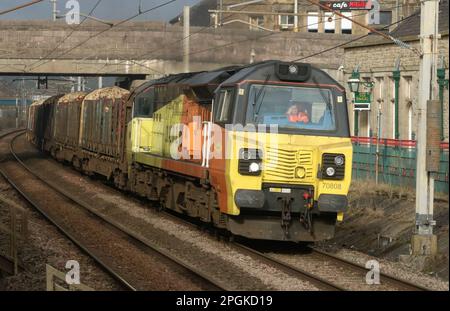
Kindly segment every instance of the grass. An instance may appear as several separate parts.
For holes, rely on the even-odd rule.
[[[372,194],[386,196],[391,199],[395,198],[399,198],[407,200],[411,200],[415,199],[415,189],[411,187],[407,186],[399,186],[382,183],[376,184],[374,180],[370,179],[365,180],[353,180],[350,187],[349,196],[361,197],[365,195]],[[449,194],[445,193],[435,193],[435,200],[438,200],[448,202],[449,200]]]

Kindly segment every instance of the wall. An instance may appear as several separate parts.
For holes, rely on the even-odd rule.
[[[250,16],[260,16],[263,21],[262,26],[268,29],[275,30],[280,30],[279,15],[262,14],[275,12],[278,13],[294,13],[294,0],[268,0],[263,2],[240,6],[231,8],[232,11],[240,11],[255,12],[255,14],[226,13],[222,13],[223,27],[229,27],[247,29],[251,27],[244,22],[250,22]],[[324,11],[316,5],[312,4],[306,0],[298,0],[298,14],[299,12],[298,22],[299,28],[290,27],[284,30],[289,31],[308,32],[308,12],[317,12],[319,21],[318,27],[318,32],[322,33],[325,31],[323,22],[326,20]],[[398,0],[379,0],[382,11],[392,11],[392,22],[395,22],[397,17],[404,16],[414,7],[418,0],[403,0],[399,2]],[[367,25],[369,21],[369,11],[354,10],[352,18],[361,23]],[[352,34],[366,34],[368,30],[355,24],[352,28]],[[335,33],[341,33],[341,18],[334,15],[335,23]],[[223,0],[223,10],[226,10],[228,5],[236,4],[236,0]],[[215,23],[214,18],[211,18],[211,24]],[[219,3],[216,9],[220,9]]]
[[[374,99],[371,112],[360,112],[360,119],[359,136],[368,136],[367,129],[369,125],[372,129],[373,137],[376,133],[377,115],[379,107],[382,113],[381,132],[381,138],[395,138],[393,133],[394,103],[393,105],[394,91],[392,73],[396,60],[400,58],[400,68],[401,74],[399,95],[399,133],[402,140],[414,139],[414,135],[417,131],[417,107],[420,57],[412,51],[387,42],[378,38],[373,38],[369,41],[347,47],[344,54],[345,80],[349,79],[354,66],[360,65],[361,78],[369,78],[376,83],[373,90]],[[442,34],[442,38],[439,42],[439,55],[445,56],[446,77],[448,78],[448,67],[449,39],[448,30]],[[444,116],[449,115],[449,92],[447,88],[444,92]],[[419,42],[416,36],[402,39],[418,50]],[[449,139],[449,117],[444,117],[444,133],[445,141]],[[349,109],[352,131],[354,122],[354,112]]]
[[[0,21],[0,73],[42,73],[139,74],[164,74],[182,71],[183,47],[183,31],[181,27],[155,22],[130,22],[107,31],[83,44],[69,53],[62,55],[62,51],[66,51],[78,45],[87,39],[110,27],[94,22],[87,22],[76,28],[63,22],[35,21]],[[192,28],[190,40],[191,48],[191,70],[215,68],[232,64],[245,64],[249,62],[253,50],[255,54],[255,61],[274,59],[292,60],[318,52],[351,39],[350,35],[302,33],[272,33],[235,29]],[[319,64],[323,67],[336,69],[340,65],[343,54],[343,48],[334,50],[308,59],[308,62]],[[34,66],[39,59],[46,56],[74,30],[72,36],[67,40],[48,58],[55,58],[41,66]]]

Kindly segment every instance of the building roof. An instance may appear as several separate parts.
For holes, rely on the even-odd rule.
[[[392,37],[400,39],[406,42],[419,40],[420,30],[420,10],[418,10],[409,17],[402,22],[393,31],[389,33]],[[372,34],[360,40],[358,40],[345,46],[344,49],[351,48],[362,47],[372,45],[388,44],[392,44],[392,41],[384,38],[376,34]],[[439,33],[443,35],[448,35],[449,31],[449,25],[448,21],[449,13],[449,8],[448,4],[449,0],[440,0],[438,21],[439,25]]]
[[[217,9],[217,0],[203,0],[191,7],[190,12],[190,26],[194,26],[205,27],[210,26],[210,14],[207,10]],[[169,21],[170,24],[175,24],[182,21],[183,12],[174,18]]]
[[[401,23],[398,27],[394,29],[391,33],[392,37],[396,37],[415,36],[420,34],[420,10],[418,10],[413,17],[410,18]],[[439,15],[438,19],[439,27],[439,32],[448,31],[449,29],[449,5],[448,7],[449,0],[440,0],[439,7]]]

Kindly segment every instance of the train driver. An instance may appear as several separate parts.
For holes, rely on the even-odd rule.
[[[290,107],[286,113],[287,117],[290,122],[301,122],[307,124],[310,122],[308,112],[306,108],[306,104],[302,102],[293,102],[292,106]]]

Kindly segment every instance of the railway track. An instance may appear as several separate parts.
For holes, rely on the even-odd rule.
[[[195,283],[194,289],[213,290],[228,290],[227,286],[203,273],[193,266],[180,260],[143,237],[130,231],[124,226],[110,219],[107,219],[94,210],[90,205],[69,193],[54,183],[41,177],[38,173],[27,166],[14,151],[14,141],[23,134],[23,130],[10,132],[0,135],[0,139],[16,134],[9,142],[9,153],[14,159],[14,163],[10,158],[7,162],[9,167],[5,167],[5,161],[1,162],[0,173],[21,195],[27,201],[83,251],[92,258],[106,271],[120,283],[124,288],[135,291],[149,289],[145,286],[145,280],[139,280],[139,275],[143,272],[138,270],[145,264],[138,267],[134,266],[135,273],[125,273],[120,270],[127,270],[125,265],[117,269],[117,264],[125,263],[111,260],[111,254],[102,254],[99,248],[93,247],[93,243],[82,239],[77,233],[70,229],[69,220],[63,221],[55,213],[49,212],[48,206],[44,206],[49,202],[47,197],[51,197],[52,207],[59,203],[59,212],[62,206],[68,207],[65,215],[71,214],[76,210],[84,216],[97,228],[103,228],[107,226],[106,230],[111,243],[127,243],[126,248],[131,249],[145,259],[150,254],[153,258],[157,257],[169,266],[174,267],[184,276],[188,275]],[[20,166],[22,178],[26,175],[29,181],[40,184],[40,189],[46,189],[45,195],[47,200],[43,200],[34,194],[30,195],[24,186],[15,181],[18,177],[16,173]],[[126,261],[130,266],[134,263]]]
[[[320,260],[334,262],[338,267],[347,268],[352,270],[364,277],[369,270],[363,266],[351,261],[344,259],[332,254],[317,249],[313,247],[309,247],[311,254]],[[382,272],[380,270],[380,282],[384,283],[388,286],[395,289],[405,291],[428,291],[429,289],[425,287],[418,285]]]
[[[364,267],[331,254],[313,248],[309,248],[307,253],[290,255],[291,259],[295,257],[299,261],[294,263],[281,255],[258,250],[259,249],[235,242],[230,244],[237,250],[265,263],[290,275],[310,283],[321,290],[330,290],[334,291],[347,290],[352,290],[360,286],[364,287],[364,279],[368,270]],[[40,178],[42,182],[47,183],[49,187],[56,189],[89,212],[95,215],[115,228],[164,256],[170,258],[170,255],[167,251],[151,244],[145,237],[141,236],[129,230],[125,226],[118,222],[110,219],[106,219],[84,202],[74,197],[69,193],[65,193],[64,189],[60,189],[49,181],[45,181]],[[384,273],[380,273],[382,285],[368,289],[381,290],[430,290],[423,287],[397,278]],[[171,258],[174,262],[186,269],[192,271],[197,277],[210,284],[211,289],[217,289],[222,290],[228,287],[217,280],[213,280],[193,267],[185,264],[176,258]],[[302,261],[315,261],[315,264],[320,267],[328,267],[322,271],[315,269],[308,269],[308,265],[302,267]],[[165,213],[165,215],[178,222],[197,227],[195,224],[179,217],[175,216],[170,213]],[[329,271],[340,271],[333,278]],[[338,274],[343,279],[335,279]],[[16,161],[24,163],[17,157]],[[11,142],[11,152],[14,153]]]
[[[276,253],[269,252],[258,250],[258,248],[234,241],[236,239],[231,239],[230,244],[238,250],[269,265],[277,268],[289,274],[309,282],[321,290],[334,291],[345,291],[357,288],[380,290],[405,291],[429,291],[430,289],[387,274],[380,271],[380,284],[372,285],[365,284],[365,276],[369,270],[363,266],[356,263],[317,249],[313,247],[307,247],[306,252],[304,250],[299,254],[289,255],[293,258],[298,258],[298,264],[291,263],[284,259],[278,257]],[[328,270],[318,271],[315,268],[313,273],[306,268],[300,266],[302,261],[307,258],[315,261],[317,266],[322,267],[328,266]],[[198,227],[198,225],[167,212],[164,214],[176,221],[181,221],[186,225]],[[331,277],[337,275],[332,271],[339,271],[338,275],[342,277],[340,281],[335,278]]]
[[[369,285],[364,283],[366,275],[369,270],[363,266],[351,261],[341,258],[337,256],[311,247],[307,247],[308,252],[291,256],[290,260],[286,260],[286,255],[279,256],[276,254],[261,251],[255,248],[236,242],[232,242],[233,246],[250,255],[259,258],[270,265],[278,267],[288,273],[296,275],[310,282],[318,288],[323,290],[342,291],[353,290],[357,288],[365,290],[417,291],[427,291],[430,289],[387,274],[380,271],[380,284]],[[312,268],[314,265],[302,265],[306,260],[315,261],[315,266],[320,268]]]
[[[267,264],[278,268],[291,275],[297,276],[299,278],[309,282],[321,290],[332,291],[342,291],[347,290],[343,287],[329,281],[323,278],[298,267],[296,267],[257,250],[253,248],[246,246],[242,244],[233,242],[232,245],[241,251],[246,253],[250,256],[256,257],[261,260]]]

